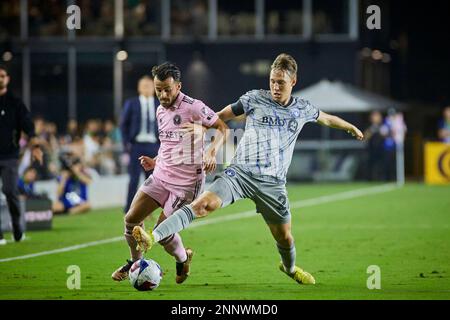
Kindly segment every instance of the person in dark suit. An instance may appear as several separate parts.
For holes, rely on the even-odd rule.
[[[120,121],[120,125],[124,149],[129,155],[129,163],[128,172],[130,177],[126,205],[124,209],[125,214],[129,210],[132,200],[137,190],[141,173],[144,173],[147,178],[151,172],[145,172],[140,165],[139,157],[145,155],[153,158],[157,155],[159,147],[158,132],[156,117],[156,110],[159,104],[157,100],[154,96],[154,86],[153,79],[148,76],[143,76],[138,83],[138,97],[131,98],[125,101],[123,112]]]

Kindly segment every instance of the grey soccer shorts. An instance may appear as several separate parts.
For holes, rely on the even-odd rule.
[[[290,222],[291,216],[286,188],[284,184],[279,184],[272,182],[256,179],[235,166],[230,166],[223,172],[217,175],[212,183],[207,190],[217,194],[222,200],[222,207],[226,207],[238,200],[247,198],[252,200],[256,206],[256,211],[262,215],[267,224],[284,224]]]

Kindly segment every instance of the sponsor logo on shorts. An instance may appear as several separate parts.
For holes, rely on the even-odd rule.
[[[231,169],[232,168],[228,168],[225,170],[225,174],[231,177],[234,177],[236,174],[235,170]]]

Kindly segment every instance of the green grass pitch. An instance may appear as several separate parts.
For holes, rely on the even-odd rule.
[[[351,183],[353,184],[289,185],[289,196],[292,207],[293,233],[296,241],[298,264],[316,277],[316,286],[300,286],[277,269],[279,257],[274,243],[262,218],[257,214],[215,223],[214,219],[229,217],[254,209],[252,201],[242,201],[221,210],[204,219],[210,223],[184,230],[182,234],[185,245],[193,248],[195,252],[190,278],[182,285],[175,284],[175,262],[158,245],[145,255],[156,260],[166,273],[159,288],[152,292],[138,292],[126,281],[120,283],[112,282],[110,274],[128,258],[128,249],[124,240],[100,244],[75,250],[10,261],[1,261],[8,258],[43,252],[121,236],[123,232],[123,216],[120,209],[97,210],[86,215],[55,217],[53,231],[27,232],[28,239],[21,243],[10,243],[0,248],[0,299],[163,299],[167,300],[202,299],[279,299],[287,300],[314,299],[450,299],[450,188],[425,186],[421,184],[409,184],[404,187],[388,191],[321,203],[320,197],[355,190],[364,190],[375,185]],[[81,271],[81,290],[68,290],[66,283],[69,276],[66,272],[69,265],[78,265]],[[368,290],[366,284],[369,275],[366,268],[371,265],[378,265],[381,271],[381,289]],[[146,222],[147,228],[153,225],[156,215]],[[302,206],[302,201],[310,204]]]

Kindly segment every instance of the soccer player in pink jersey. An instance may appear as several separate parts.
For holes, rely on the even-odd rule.
[[[112,275],[112,279],[116,281],[125,280],[128,276],[128,272],[133,262],[142,258],[142,253],[132,235],[132,231],[135,226],[143,226],[143,220],[159,207],[163,208],[163,212],[159,217],[157,225],[164,220],[183,205],[191,203],[203,190],[205,174],[214,171],[216,166],[216,153],[223,143],[228,126],[219,119],[215,112],[199,100],[191,98],[181,92],[181,73],[178,67],[173,64],[167,62],[152,69],[156,94],[160,102],[156,115],[159,129],[159,137],[161,142],[157,157],[153,159],[143,155],[139,159],[144,169],[148,171],[154,168],[153,173],[138,190],[125,217],[125,238],[130,248],[131,258],[126,264],[116,270]],[[166,251],[176,259],[176,283],[182,283],[188,278],[193,251],[184,247],[181,236],[177,233],[159,241]],[[205,127],[217,129],[220,133],[204,153],[203,131],[192,134],[192,123],[196,123]]]

